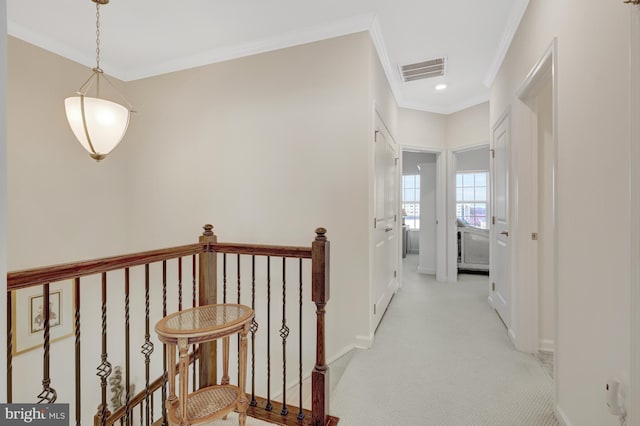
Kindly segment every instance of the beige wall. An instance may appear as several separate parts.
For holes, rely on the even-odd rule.
[[[453,149],[488,143],[489,139],[489,102],[481,104],[447,115],[400,108],[398,114],[398,140],[400,144],[407,147],[441,149]]]
[[[194,242],[204,223],[213,223],[221,241],[309,245],[318,226],[326,227],[331,244],[331,299],[327,309],[328,359],[353,346],[355,336],[368,334],[369,231],[368,226],[370,165],[366,154],[373,111],[370,79],[362,76],[372,76],[372,49],[368,35],[363,33],[128,83],[124,89],[137,110],[123,143],[105,160],[96,164],[75,140],[64,118],[63,101],[90,75],[88,69],[16,39],[9,39],[9,204],[9,267],[15,269]],[[30,380],[27,366],[40,361],[36,350],[14,359],[14,371],[21,371],[21,382],[39,385],[38,370]],[[16,400],[30,400],[38,390],[28,385],[15,391]],[[67,394],[59,374],[73,367],[60,361],[52,379]],[[83,411],[90,414],[98,403],[90,397],[83,399]],[[313,366],[314,350],[306,344],[305,366]],[[307,294],[305,321],[313,319],[313,309]],[[82,326],[99,328],[87,311]],[[110,361],[121,365],[122,355],[111,348]],[[88,386],[95,385],[95,378],[87,373]],[[73,340],[64,338],[57,350]],[[84,311],[99,308],[88,303]],[[86,335],[83,344],[94,345]],[[82,364],[95,368],[91,359]],[[387,110],[393,123],[393,108]]]
[[[446,146],[447,124],[448,116],[446,115],[413,110],[404,108],[400,108],[398,112],[398,130],[397,141],[402,146],[418,148],[423,148],[444,149]]]
[[[126,248],[125,216],[126,158],[118,148],[103,162],[96,164],[76,140],[66,123],[63,98],[74,95],[79,86],[91,73],[87,68],[35,47],[15,38],[9,38],[8,97],[8,207],[8,265],[10,270],[122,253]],[[131,139],[126,137],[123,144],[131,143]]]
[[[370,74],[370,42],[366,32],[137,81],[129,84],[132,101],[139,111],[120,153],[128,158],[127,220],[133,249],[137,250],[192,241],[203,223],[213,223],[221,241],[309,245],[317,226],[327,227],[331,245],[331,299],[327,308],[329,358],[353,344],[354,336],[368,334],[367,302],[369,261],[368,257],[369,165],[366,153],[371,113],[369,102],[370,82],[364,77]]]
[[[628,111],[629,99],[629,7],[621,2],[536,0],[531,2],[503,65],[492,87],[490,120],[493,124],[510,105],[511,111],[512,147],[510,185],[512,214],[519,213],[518,224],[511,218],[514,235],[527,235],[531,230],[533,208],[524,196],[515,204],[515,194],[524,195],[530,193],[531,177],[530,147],[520,145],[531,127],[523,121],[523,106],[515,97],[515,91],[557,35],[558,41],[558,145],[557,149],[558,243],[558,289],[557,395],[559,411],[572,425],[616,425],[619,421],[607,412],[603,389],[608,377],[619,377],[627,386],[629,382],[629,269],[629,178],[628,165],[630,116]],[[526,256],[521,256],[516,266],[520,273],[515,276],[517,286],[526,285]],[[511,248],[521,253],[531,253],[530,241],[523,238]],[[518,300],[523,307],[527,301]]]
[[[488,143],[489,139],[489,103],[485,102],[478,105],[470,107],[447,116],[446,137],[446,147],[452,149]]]

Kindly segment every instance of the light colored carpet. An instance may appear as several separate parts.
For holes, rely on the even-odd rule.
[[[239,423],[238,414],[234,412],[231,412],[224,421],[222,418],[211,422],[201,423],[202,426],[238,426]],[[273,424],[266,422],[248,416],[246,418],[246,426],[269,426]]]
[[[331,413],[341,418],[339,426],[516,426],[558,426],[552,410],[552,379],[534,356],[517,352],[509,340],[504,326],[487,302],[488,286],[487,276],[465,274],[457,284],[435,282],[432,277],[416,274],[416,256],[409,256],[404,271],[404,287],[396,294],[376,334],[374,347],[356,352],[332,394]]]

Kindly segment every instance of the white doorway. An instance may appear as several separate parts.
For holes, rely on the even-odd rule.
[[[522,324],[519,328],[517,346],[522,350],[534,353],[541,351],[553,354],[553,374],[556,398],[558,386],[558,374],[557,361],[558,355],[557,260],[557,129],[557,73],[556,69],[557,42],[555,38],[547,51],[533,68],[517,92],[522,120],[529,124],[529,132],[523,134],[522,147],[528,147],[531,160],[531,189],[528,204],[537,207],[523,216],[525,226],[529,225],[530,233],[522,236],[525,249],[531,260],[526,271],[528,278],[521,287],[523,292],[520,304],[516,307]]]
[[[418,255],[417,271],[426,274],[435,275],[437,281],[446,281],[446,241],[444,229],[444,219],[446,212],[446,207],[444,202],[445,180],[442,151],[433,149],[403,147],[401,161],[402,187],[400,193],[400,205],[399,209],[402,220],[402,242],[400,251],[402,255]]]
[[[490,151],[488,142],[449,151],[449,166],[448,227],[448,262],[447,266],[449,282],[457,282],[458,271],[488,273],[490,265],[490,248],[489,225],[491,199],[490,192]]]

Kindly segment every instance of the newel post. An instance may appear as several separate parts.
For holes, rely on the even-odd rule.
[[[208,246],[204,251],[199,254],[199,285],[198,289],[199,295],[198,305],[200,306],[217,303],[217,260],[216,253],[211,250]],[[199,347],[199,387],[201,388],[216,384],[217,380],[217,345],[215,341],[212,342],[201,343]],[[204,244],[217,242],[217,237],[213,232],[213,226],[210,224],[205,224],[203,233],[199,238],[199,242]]]
[[[319,227],[316,231],[316,237],[312,245],[312,299],[316,306],[317,323],[316,352],[316,363],[312,373],[312,425],[317,426],[323,426],[326,422],[326,417],[329,413],[329,369],[326,363],[326,355],[325,346],[326,342],[325,327],[325,306],[329,299],[329,242],[326,237],[326,229]]]

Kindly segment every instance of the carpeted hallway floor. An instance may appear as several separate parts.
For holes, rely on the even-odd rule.
[[[377,331],[374,346],[368,350],[358,350],[352,357],[332,393],[331,413],[341,418],[339,426],[535,426],[558,425],[552,410],[552,380],[547,371],[534,356],[517,352],[509,340],[504,326],[487,302],[488,286],[487,277],[482,275],[462,275],[458,283],[438,283],[431,277],[416,273],[417,255],[405,259],[403,288],[398,291]]]

